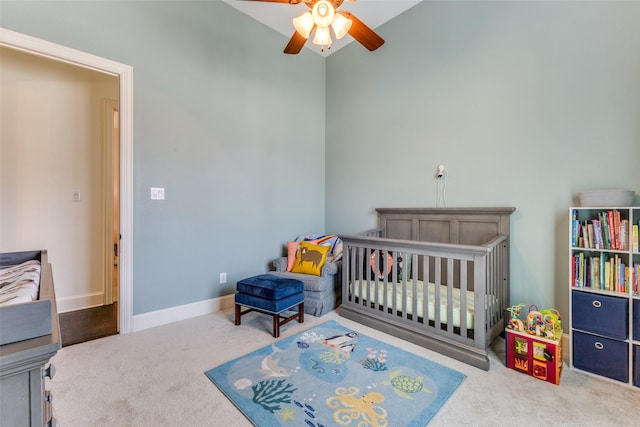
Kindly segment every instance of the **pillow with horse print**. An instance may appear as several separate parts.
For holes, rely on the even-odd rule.
[[[331,246],[322,246],[302,241],[299,244],[296,253],[294,263],[291,272],[296,273],[301,273],[320,276],[321,270],[326,260],[330,247]]]
[[[286,271],[291,272],[294,264],[296,255],[298,251],[298,248],[300,241],[287,241],[287,266]],[[319,243],[316,241],[307,241],[314,244]]]

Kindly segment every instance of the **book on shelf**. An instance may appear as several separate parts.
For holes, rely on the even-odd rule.
[[[615,245],[614,249],[622,249],[622,245],[620,239],[620,211],[618,210],[614,210],[613,213],[613,239],[615,243]]]
[[[632,289],[637,289],[638,271],[640,271],[640,264],[636,263],[631,269],[625,262],[623,257],[617,254],[610,255],[605,254],[589,256],[582,252],[573,255],[571,259],[571,281],[574,287],[584,287],[594,289],[625,293]]]
[[[629,219],[623,218],[621,212],[615,208],[611,210],[602,211],[592,214],[593,218],[580,220],[578,212],[574,210],[572,213],[571,225],[572,233],[572,247],[591,249],[618,250],[629,250],[630,246],[636,251],[640,250],[638,238],[640,223],[631,225]]]
[[[571,238],[572,242],[571,243],[572,247],[578,247],[578,243],[579,229],[580,224],[578,219],[578,215],[576,210],[572,210],[571,229]]]
[[[588,231],[588,226],[586,221],[582,223],[580,228],[581,232],[581,242],[580,247],[587,248],[592,248],[592,247]]]
[[[620,240],[620,244],[619,248],[623,250],[628,250],[629,248],[629,221],[625,219],[621,219],[623,220],[620,220],[619,232]]]
[[[604,244],[603,240],[602,227],[600,220],[593,220],[592,222],[593,224],[595,241],[596,245],[596,249],[604,249]]]
[[[601,289],[600,266],[600,257],[591,257],[590,260],[590,273],[591,287],[598,289]]]
[[[613,250],[617,249],[616,240],[615,228],[614,221],[614,216],[613,211],[607,211],[608,221],[607,219],[609,230],[608,229],[609,235],[610,245],[609,249]]]
[[[622,262],[621,258],[616,256],[615,265],[615,273],[613,285],[613,290],[620,292],[626,292],[625,274],[624,272],[626,267],[624,263]]]
[[[601,214],[600,212],[599,216],[599,220],[601,224],[604,244],[604,248],[602,249],[611,249],[610,240],[610,236],[608,222],[608,216],[605,214]]]

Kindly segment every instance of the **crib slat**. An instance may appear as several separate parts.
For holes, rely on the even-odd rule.
[[[467,262],[468,261],[464,260],[460,262],[460,311],[460,335],[463,337],[467,337],[468,331],[467,317],[468,309],[467,293],[468,289],[467,276]]]
[[[404,297],[406,289],[403,289],[401,282],[398,279],[398,260],[399,252],[393,250],[392,254],[391,281],[393,288],[392,296],[393,294],[393,308],[394,306],[393,315],[399,315],[406,320],[406,305],[404,304],[406,299]],[[402,290],[401,297],[402,298],[398,298],[398,290]]]
[[[441,308],[440,286],[442,285],[441,274],[441,268],[442,264],[441,261],[441,257],[434,257],[435,263],[434,262],[435,272],[434,285],[435,283],[434,292],[434,320],[436,328],[441,328],[441,323],[440,306]]]
[[[356,266],[353,270],[352,274],[356,277],[360,277],[362,274],[364,266],[363,263],[364,251],[365,249],[359,247],[357,253],[355,263],[356,261]],[[357,293],[358,293],[360,299],[359,304],[362,305],[364,304],[366,299],[362,290],[362,280],[358,280],[358,289]],[[355,281],[351,283],[356,283]]]
[[[423,298],[423,322],[425,326],[429,326],[429,321],[430,315],[428,302],[429,300],[429,287],[430,279],[429,281],[430,273],[430,269],[429,256],[424,255],[423,258],[423,296],[428,296]]]
[[[358,270],[359,265],[359,261],[357,255],[359,248],[349,246],[346,253],[348,260],[345,260],[351,265],[347,267],[348,266],[343,265],[343,269],[352,266],[356,268],[350,268],[347,270],[347,274],[351,283],[356,283],[355,281],[358,277],[356,273]],[[348,301],[355,303],[355,297],[353,292],[350,292],[348,288],[349,296]],[[362,296],[362,294],[357,289],[356,294]],[[349,283],[345,283],[345,287],[349,287]]]
[[[417,266],[418,258],[417,254],[411,253],[413,254],[407,253],[407,257],[411,256],[411,272],[407,273],[411,279],[411,286],[413,298],[412,299],[412,313],[414,313],[414,322],[419,323],[420,319],[418,315],[418,296],[417,279],[418,281]],[[425,313],[423,310],[423,319]]]
[[[347,254],[350,258],[350,270],[346,272],[349,276],[349,280],[357,280],[361,278],[360,262],[360,258],[358,254],[362,249],[358,247],[350,246]]]
[[[498,273],[497,267],[499,263],[499,258],[498,253],[495,249],[489,253],[488,258],[488,262],[490,266],[488,269],[490,288],[489,295],[498,295],[499,290],[500,286],[500,277]],[[497,322],[498,318],[498,314],[497,310],[500,309],[491,300],[492,304],[488,304],[490,308],[490,312],[487,315],[487,321],[490,327]]]
[[[388,307],[388,294],[384,285],[384,279],[381,274],[378,274],[381,270],[384,275],[384,267],[380,265],[380,257],[381,255],[373,252],[379,256],[375,256],[375,263],[376,269],[374,272],[376,287],[376,295],[378,295],[378,291],[382,288],[385,292],[382,293],[382,300],[381,305],[382,303],[384,313],[387,313]]]
[[[367,279],[366,286],[367,296],[367,300],[371,299],[370,297],[372,289],[374,291],[373,298],[374,303],[376,306],[376,308],[379,303],[378,296],[378,290],[377,277],[372,268],[369,268],[371,256],[373,252],[371,249],[367,248],[366,255],[363,260],[364,266],[367,270]]]
[[[388,280],[389,270],[387,261],[387,257],[390,256],[390,252],[384,250],[384,254],[382,260],[384,273],[383,274],[383,279],[385,295],[391,296],[387,300],[386,312],[395,315],[396,303],[397,296],[395,293],[395,284],[389,282]]]
[[[410,308],[409,310],[407,298],[408,294],[407,283],[407,260],[409,254],[405,252],[398,252],[397,254],[398,268],[397,272],[399,273],[398,280],[402,288],[402,307],[403,317],[408,320],[417,321],[417,311],[412,311],[413,315],[412,318],[409,314]]]
[[[453,333],[453,275],[453,258],[446,258],[447,282],[447,292],[446,309],[447,315],[445,324],[449,333]]]
[[[486,347],[485,339],[486,333],[486,311],[485,306],[486,284],[487,273],[486,270],[486,265],[487,257],[475,255],[474,258],[474,305],[476,316],[475,315],[474,332],[474,347],[481,349]],[[480,313],[482,315],[476,315]]]

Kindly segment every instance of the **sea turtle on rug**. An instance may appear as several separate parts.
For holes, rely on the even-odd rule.
[[[431,390],[425,387],[422,381],[423,376],[412,377],[404,375],[400,375],[401,369],[390,372],[388,381],[382,381],[382,385],[391,385],[394,387],[394,391],[399,395],[404,398],[413,400],[414,399],[410,394],[416,393],[421,391],[427,393],[431,393]]]

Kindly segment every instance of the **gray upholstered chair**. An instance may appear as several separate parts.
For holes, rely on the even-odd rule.
[[[273,266],[276,270],[269,273],[282,277],[291,278],[301,280],[304,284],[304,312],[311,315],[317,316],[321,316],[336,308],[341,302],[341,261],[331,262],[327,261],[322,267],[320,276],[299,273],[287,272],[287,257],[279,257],[273,261]]]

